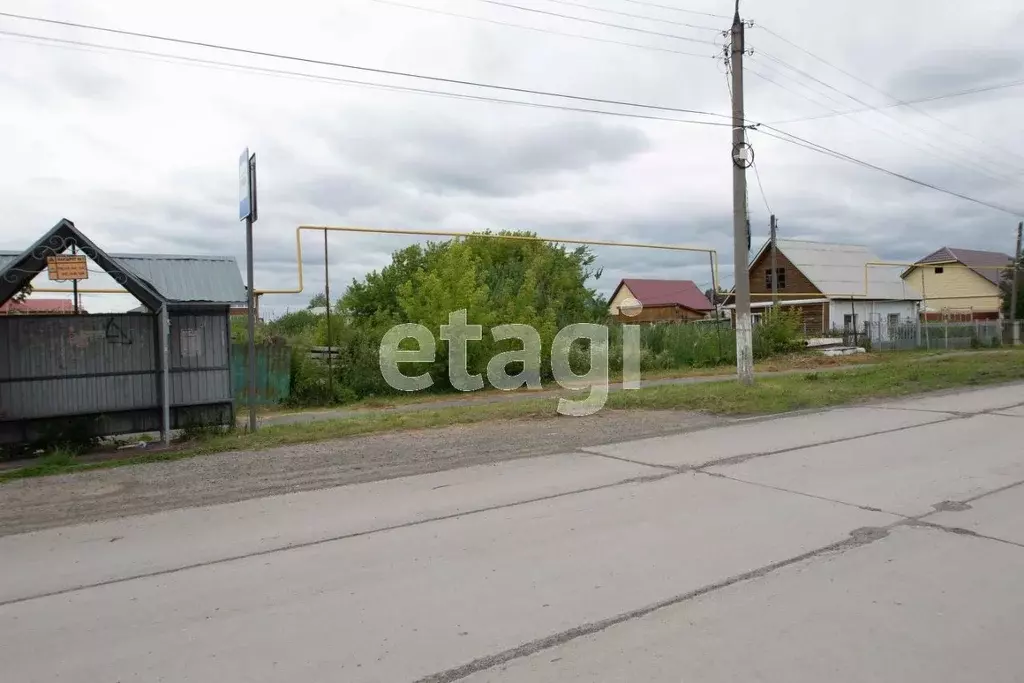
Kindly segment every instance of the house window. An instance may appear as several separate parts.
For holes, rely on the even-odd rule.
[[[935,267],[934,269],[934,273],[937,274],[943,274],[945,268],[941,267]]]
[[[785,289],[786,285],[786,273],[785,268],[781,267],[776,268],[776,274],[778,285],[778,289]],[[765,287],[768,291],[772,289],[772,270],[769,268],[765,270]]]
[[[856,328],[857,322],[857,316],[853,314],[844,314],[844,330],[850,331]]]
[[[894,327],[900,325],[900,315],[897,313],[892,313],[888,315],[888,327]]]
[[[753,313],[751,317],[752,317],[752,326],[756,326],[760,324],[762,317],[763,313]]]

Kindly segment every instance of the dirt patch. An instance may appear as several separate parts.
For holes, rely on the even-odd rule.
[[[804,353],[786,356],[757,365],[758,371],[769,372],[781,372],[797,370],[818,370],[846,366],[852,366],[879,363],[888,359],[885,355],[874,353],[867,353],[848,356],[825,356],[819,353],[808,352]]]
[[[181,460],[13,481],[0,486],[4,502],[0,509],[0,535],[170,509],[224,503],[282,493],[345,485],[424,473],[477,464],[570,451],[584,447],[693,430],[727,422],[723,418],[677,411],[607,411],[588,417],[500,421],[405,432],[386,433],[255,451],[230,452]]]

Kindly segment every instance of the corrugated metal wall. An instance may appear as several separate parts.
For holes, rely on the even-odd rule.
[[[170,320],[170,358],[171,406],[232,402],[230,350],[228,320],[227,315],[176,315],[172,313]]]
[[[0,316],[0,421],[99,414],[110,412],[156,408],[160,406],[160,378],[155,316],[134,314],[72,316]],[[170,343],[171,402],[173,406],[201,405],[232,402],[227,315],[176,315],[172,313]]]
[[[158,401],[154,320],[152,316],[134,315],[58,316],[52,317],[18,316],[0,317],[0,419],[11,420],[87,414],[156,406]]]

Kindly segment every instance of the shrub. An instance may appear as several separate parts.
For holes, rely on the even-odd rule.
[[[799,313],[794,309],[782,307],[774,307],[768,309],[763,315],[760,322],[754,329],[754,357],[761,359],[775,355],[794,352],[804,348],[802,333],[802,325]]]

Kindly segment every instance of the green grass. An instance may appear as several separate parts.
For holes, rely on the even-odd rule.
[[[614,409],[690,410],[723,415],[755,415],[843,405],[867,400],[905,396],[934,390],[985,385],[1024,379],[1024,351],[1014,350],[925,360],[900,358],[873,366],[841,372],[816,371],[758,379],[753,387],[744,387],[735,382],[722,382],[661,386],[610,393],[607,408]],[[88,463],[76,461],[73,453],[54,451],[32,466],[0,473],[0,483],[16,479],[179,459],[234,450],[258,450],[292,444],[313,442],[367,434],[475,423],[494,420],[546,418],[555,417],[556,397],[403,412],[375,413],[344,419],[264,427],[253,435],[238,431],[203,436],[194,444],[179,450],[139,455],[131,458]]]
[[[278,407],[260,410],[261,415],[268,417],[309,413],[327,413],[337,410],[351,411],[370,410],[461,399],[474,398],[481,399],[506,393],[490,386],[469,395],[454,391],[442,391],[395,394],[366,398],[353,402],[331,406]],[[943,351],[908,350],[879,353],[870,353],[829,358],[810,352],[787,354],[756,362],[755,370],[759,372],[774,372],[794,370],[811,367],[822,368],[890,362],[902,359],[943,355]],[[644,370],[643,375],[645,380],[716,376],[728,376],[734,372],[734,365],[719,365],[699,368],[690,367],[664,370]],[[557,391],[561,388],[555,381],[545,381],[541,390],[530,390],[539,395]],[[609,379],[612,383],[622,382],[621,372],[610,372]]]
[[[838,373],[818,371],[768,378],[757,381],[753,387],[744,387],[734,382],[687,385],[669,385],[649,388],[636,392],[619,392],[609,396],[608,407],[622,409],[681,409],[728,415],[755,415],[834,406],[868,400],[905,396],[942,389],[976,386],[1024,379],[1024,353],[1016,351],[972,356],[961,356],[918,362],[904,360]]]

